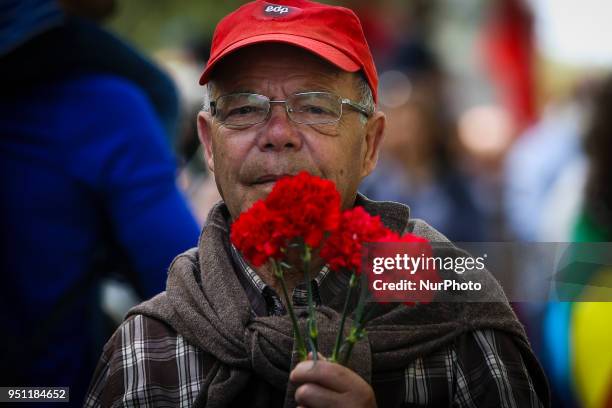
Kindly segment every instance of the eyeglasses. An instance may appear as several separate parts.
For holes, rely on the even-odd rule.
[[[263,122],[269,118],[272,103],[284,103],[289,118],[294,122],[301,124],[313,125],[330,124],[338,122],[342,116],[344,104],[368,117],[372,115],[370,111],[361,105],[349,99],[340,97],[334,94],[326,92],[306,92],[289,95],[286,100],[271,101],[267,96],[249,93],[237,93],[222,96],[210,103],[211,113],[214,118],[227,127],[236,128],[243,128]]]

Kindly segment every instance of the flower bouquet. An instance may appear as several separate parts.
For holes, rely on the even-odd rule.
[[[352,312],[352,324],[347,335],[343,336],[351,299],[358,284],[362,263],[364,243],[396,242],[427,243],[425,239],[411,234],[399,235],[384,226],[379,216],[371,216],[361,206],[342,211],[340,196],[333,182],[302,172],[295,176],[283,178],[277,181],[273,189],[265,200],[258,201],[235,221],[231,230],[231,241],[252,266],[259,267],[270,261],[275,277],[279,280],[289,316],[291,320],[300,361],[307,360],[309,350],[315,362],[318,355],[317,339],[318,335],[310,273],[310,266],[313,256],[317,255],[326,262],[332,272],[348,271],[350,276],[339,327],[332,353],[328,360],[346,365],[350,357],[354,344],[364,336],[369,313],[364,313],[368,295],[367,284],[362,284],[356,306]],[[284,278],[287,271],[303,273],[307,291],[307,312],[306,333],[301,333]]]

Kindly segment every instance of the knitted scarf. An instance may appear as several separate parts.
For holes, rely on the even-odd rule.
[[[248,393],[249,406],[270,406],[273,396],[284,395],[284,407],[295,407],[294,386],[288,382],[289,373],[297,361],[291,323],[288,316],[251,317],[249,303],[235,272],[230,253],[229,230],[229,214],[225,205],[221,202],[211,212],[201,235],[198,246],[177,257],[170,267],[166,291],[132,309],[128,315],[140,314],[163,321],[190,342],[216,358],[218,362],[207,374],[195,406],[220,407],[230,406],[242,395]],[[483,284],[481,299],[453,299],[449,302],[435,302],[409,307],[399,304],[385,304],[367,326],[367,334],[354,348],[348,366],[370,383],[373,373],[404,369],[409,361],[428,354],[452,342],[458,336],[475,329],[494,329],[504,331],[512,335],[530,372],[541,374],[533,379],[537,389],[546,389],[546,381],[529,345],[523,328],[512,311],[500,286],[490,274],[479,271],[478,281]],[[423,236],[432,242],[436,256],[465,256],[464,252],[454,246],[440,234],[422,221],[409,220],[408,207],[396,203],[371,201],[359,195],[355,205],[362,205],[371,215],[380,215],[385,226],[400,232],[410,232]],[[338,326],[345,291],[317,310],[320,352],[330,356]],[[474,277],[466,273],[462,278],[467,280]],[[297,314],[304,313],[298,307]]]

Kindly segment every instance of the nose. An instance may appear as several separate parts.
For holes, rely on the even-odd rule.
[[[302,138],[297,128],[295,123],[290,120],[287,113],[285,104],[279,103],[272,103],[270,109],[270,116],[266,122],[261,128],[258,137],[257,144],[262,151],[270,151],[299,150],[302,146]]]

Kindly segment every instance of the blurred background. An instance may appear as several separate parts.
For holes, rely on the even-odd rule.
[[[0,151],[2,175],[2,259],[5,291],[1,323],[19,344],[26,337],[57,339],[2,347],[24,351],[2,359],[33,368],[1,377],[2,385],[26,384],[15,379],[45,379],[62,370],[76,397],[82,395],[102,346],[131,304],[163,290],[167,266],[174,255],[197,243],[198,231],[211,207],[219,198],[213,179],[205,167],[196,132],[195,117],[205,94],[197,82],[208,55],[214,24],[244,1],[170,0],[0,0]],[[612,168],[607,158],[612,151],[612,1],[603,0],[348,0],[325,2],[351,7],[360,17],[380,75],[380,107],[388,116],[388,130],[377,170],[363,182],[360,190],[370,198],[408,203],[414,217],[423,218],[454,241],[612,242]],[[556,407],[612,407],[612,303],[578,302],[514,303],[550,381]],[[585,283],[602,278],[604,271],[594,271],[583,278]],[[526,260],[524,283],[538,270]],[[69,320],[60,331],[46,326]],[[24,357],[32,348],[40,358]],[[75,346],[85,358],[76,359]],[[23,310],[21,317],[7,310]],[[90,328],[86,340],[82,324]]]

